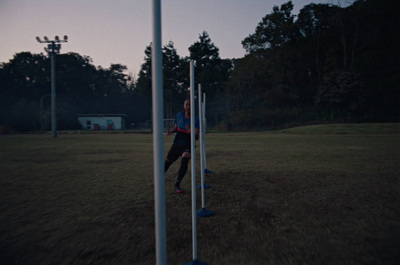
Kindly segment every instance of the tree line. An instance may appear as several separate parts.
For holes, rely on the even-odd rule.
[[[311,121],[338,121],[342,122],[375,121],[399,121],[399,50],[399,36],[395,29],[399,19],[394,10],[400,5],[397,1],[360,0],[345,8],[327,4],[311,4],[304,6],[296,17],[292,14],[293,6],[291,1],[279,6],[275,6],[270,14],[266,15],[258,25],[254,33],[245,38],[242,43],[247,52],[246,56],[238,61],[228,85],[231,105],[228,120],[230,126],[269,126]]]
[[[218,48],[205,30],[199,36],[199,40],[189,47],[190,56],[180,57],[172,41],[163,46],[164,117],[173,119],[176,113],[180,111],[189,86],[189,59],[196,60],[196,83],[201,83],[203,91],[207,94],[207,119],[209,125],[229,130],[267,128],[315,122],[370,122],[399,121],[399,69],[399,36],[397,28],[399,20],[397,13],[398,1],[359,0],[346,7],[329,4],[310,4],[303,7],[297,16],[293,14],[293,3],[289,1],[273,8],[272,12],[264,16],[254,31],[241,41],[246,54],[243,58],[221,59]],[[151,42],[145,49],[145,57],[137,78],[130,76],[125,65],[114,64],[107,68],[94,66],[90,57],[72,53],[56,55],[58,129],[76,129],[80,127],[76,118],[77,114],[109,113],[128,114],[128,124],[151,120]],[[50,71],[50,60],[48,56],[21,51],[9,62],[0,64],[0,125],[5,125],[20,131],[50,129]]]

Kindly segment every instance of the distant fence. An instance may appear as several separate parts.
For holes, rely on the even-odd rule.
[[[152,132],[152,120],[147,120],[144,122],[140,122],[136,124],[135,123],[134,129],[137,130],[145,132]],[[174,123],[175,119],[164,119],[163,122],[164,132],[168,132],[166,131],[171,130],[174,128]],[[206,125],[206,122],[205,123]]]

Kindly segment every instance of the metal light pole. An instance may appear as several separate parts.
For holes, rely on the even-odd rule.
[[[61,46],[60,42],[67,42],[69,37],[65,36],[64,35],[64,39],[62,40],[57,36],[56,35],[54,40],[49,40],[47,36],[45,36],[43,41],[38,37],[36,37],[36,40],[40,43],[48,43],[47,48],[44,48],[51,58],[51,106],[52,128],[52,135],[53,137],[57,137],[56,114],[56,90],[55,69],[55,55],[60,53]]]
[[[40,113],[41,127],[41,131],[43,131],[44,125],[43,109],[43,99],[48,96],[51,96],[51,94],[47,94],[43,96],[42,96],[40,100]]]

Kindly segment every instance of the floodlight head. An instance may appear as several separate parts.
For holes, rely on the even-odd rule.
[[[49,40],[47,36],[44,36],[44,40],[46,41],[50,41]]]
[[[57,42],[60,41],[59,36],[55,36],[55,39]]]
[[[37,35],[36,39],[40,44],[41,42],[41,40]]]
[[[64,41],[67,42],[68,40],[68,36],[66,35],[64,35]]]

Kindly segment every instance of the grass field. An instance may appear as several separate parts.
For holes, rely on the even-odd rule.
[[[372,124],[368,125],[333,125],[302,127],[273,132],[229,133],[212,133],[207,135],[207,167],[214,172],[206,176],[206,183],[212,187],[206,190],[206,207],[215,213],[214,217],[198,219],[198,255],[200,260],[214,265],[235,264],[400,264],[400,168],[400,124]],[[155,264],[154,231],[154,204],[152,160],[152,136],[148,134],[120,134],[61,134],[55,140],[49,135],[4,135],[0,137],[0,190],[1,194],[0,231],[0,264]],[[182,195],[175,194],[173,186],[179,166],[177,161],[166,174],[167,240],[168,265],[182,264],[192,260],[190,171],[181,185],[187,191]],[[172,143],[173,137],[165,138],[165,153]],[[197,205],[201,206],[199,189]]]

